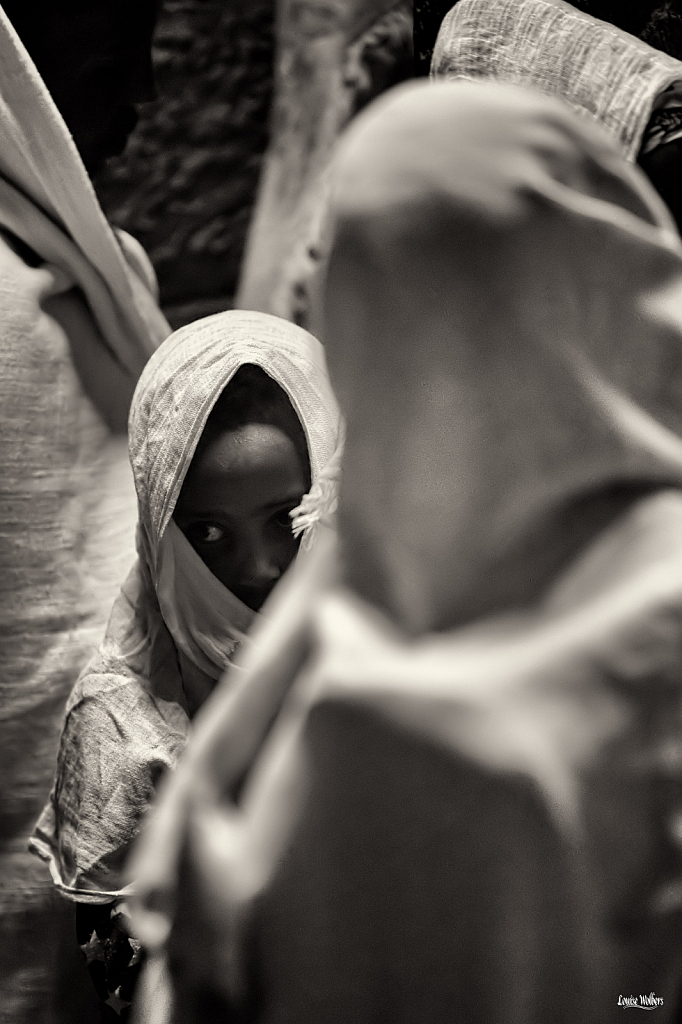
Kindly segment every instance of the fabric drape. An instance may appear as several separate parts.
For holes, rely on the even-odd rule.
[[[262,367],[286,392],[303,426],[308,446],[313,492],[337,445],[340,416],[327,378],[322,346],[303,329],[271,315],[228,310],[177,330],[150,360],[141,377],[131,408],[129,447],[138,496],[138,558],[114,606],[103,646],[84,672],[68,702],[54,789],[33,837],[33,849],[49,861],[55,883],[63,894],[83,902],[104,903],[124,894],[120,869],[162,772],[174,766],[188,736],[190,715],[205,699],[260,615],[250,610],[211,573],[171,518],[180,489],[213,406],[240,366],[249,363]]]
[[[68,906],[55,898],[47,868],[28,852],[28,837],[50,788],[64,703],[79,674],[101,640],[111,604],[134,557],[135,497],[124,436],[131,395],[146,359],[170,330],[157,304],[158,292],[152,266],[137,242],[108,225],[73,140],[25,48],[0,7],[0,448],[0,776],[3,780],[0,807],[0,1013],[16,1024],[53,1024],[58,1013],[76,1020],[78,950],[67,965],[72,924]]]
[[[172,968],[171,1020],[231,1019],[264,1022],[508,1022],[621,1020],[620,995],[655,992],[661,1020],[676,1020],[679,983],[682,859],[679,840],[682,607],[682,403],[682,249],[666,211],[641,173],[623,160],[608,135],[552,99],[508,86],[459,82],[411,85],[389,94],[357,118],[339,150],[334,171],[335,240],[326,287],[326,344],[333,383],[348,423],[339,506],[340,553],[331,542],[300,563],[244,657],[238,683],[216,690],[201,714],[181,768],[168,783],[131,869],[137,882],[134,928],[156,960],[148,986]],[[151,1001],[141,1003],[140,1020],[156,1023]]]
[[[647,488],[679,483],[682,451],[678,333],[682,314],[676,293],[681,247],[669,214],[639,170],[623,162],[600,129],[575,118],[563,105],[534,93],[487,84],[433,83],[428,91],[404,93],[395,115],[348,133],[345,161],[338,162],[338,246],[330,281],[340,281],[328,298],[329,359],[338,394],[350,420],[340,507],[346,545],[358,547],[349,569],[365,595],[388,606],[406,629],[446,629],[508,600],[505,589],[528,572],[533,551],[552,549],[558,535],[570,536],[556,518],[597,490]],[[404,124],[409,121],[415,132],[412,152],[404,152]],[[353,160],[370,148],[377,170],[364,158],[360,178]],[[401,393],[401,419],[392,410],[393,392]],[[369,487],[381,472],[381,489]],[[361,390],[355,380],[373,384]]]
[[[434,50],[431,67],[432,78],[489,80],[534,88],[563,100],[578,114],[603,125],[620,146],[624,155],[634,162],[641,147],[646,128],[660,95],[673,83],[682,80],[682,63],[610,24],[598,20],[560,0],[458,0],[443,20]]]
[[[151,291],[156,289],[153,271],[140,244],[121,231],[117,238],[99,206],[92,183],[63,120],[41,78],[4,11],[0,10],[0,222],[49,262],[71,275],[84,293],[98,327],[111,353],[136,379],[150,354],[170,331]]]

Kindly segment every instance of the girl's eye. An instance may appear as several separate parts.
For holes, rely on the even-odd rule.
[[[209,544],[218,542],[224,539],[225,535],[225,531],[215,524],[209,523],[201,523],[195,525],[192,530],[193,539],[200,543]]]
[[[289,530],[291,529],[291,524],[290,509],[286,508],[276,513],[273,518],[278,525]]]

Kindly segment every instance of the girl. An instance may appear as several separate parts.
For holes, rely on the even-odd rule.
[[[79,927],[101,996],[118,991],[116,999],[126,1001],[116,972],[136,955],[126,936],[115,927],[122,895],[121,868],[161,775],[175,764],[187,738],[190,720],[233,659],[272,588],[296,555],[301,528],[320,511],[301,501],[312,487],[321,494],[319,479],[337,444],[340,418],[327,376],[322,346],[304,330],[274,316],[230,310],[179,329],[152,357],[135,392],[129,424],[129,447],[139,504],[138,557],[114,605],[104,642],[76,684],[67,706],[53,790],[33,835],[33,850],[49,862],[55,885],[68,897],[99,912],[79,914]],[[291,515],[300,506],[298,527]]]

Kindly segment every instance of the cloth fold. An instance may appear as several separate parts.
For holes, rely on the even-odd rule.
[[[433,78],[485,80],[530,87],[563,100],[578,114],[603,125],[620,146],[627,159],[636,160],[648,123],[659,96],[672,84],[682,79],[682,63],[618,28],[592,17],[561,0],[459,0],[447,14],[440,28],[432,58],[431,73]]]
[[[256,614],[220,583],[193,549],[175,522],[170,520],[159,543],[156,591],[162,616],[178,648],[198,667],[215,680],[230,666],[232,655],[238,643],[243,642]]]
[[[171,331],[149,288],[149,272],[140,273],[142,259],[132,251],[138,243],[120,245],[99,205],[94,188],[63,119],[35,67],[4,11],[0,9],[0,222],[43,258],[69,272],[84,292],[97,325],[114,356],[136,379],[150,354]]]
[[[176,500],[213,405],[242,364],[258,365],[284,389],[301,421],[307,441],[311,470],[311,493],[316,492],[321,473],[334,454],[339,436],[339,413],[327,377],[322,345],[304,330],[272,315],[230,310],[182,327],[149,360],[135,393],[130,416],[129,445],[138,498],[138,558],[114,606],[101,650],[86,668],[68,701],[53,792],[33,834],[32,849],[49,862],[59,890],[76,901],[104,903],[127,892],[121,879],[122,865],[161,775],[175,765],[188,734],[191,714],[202,704],[225,669],[233,663],[236,649],[248,642],[247,633],[262,614],[251,611],[211,573],[172,519]],[[335,495],[334,488],[319,495],[328,506]]]
[[[682,852],[678,824],[682,795],[682,573],[682,249],[669,217],[640,170],[625,162],[609,134],[541,93],[491,83],[416,83],[393,91],[358,116],[336,152],[333,187],[334,240],[325,294],[325,343],[334,385],[347,420],[339,509],[339,548],[320,549],[299,565],[240,661],[239,678],[218,687],[198,718],[183,763],[167,783],[129,870],[137,885],[131,908],[135,932],[171,976],[173,1017],[189,1024],[209,1016],[257,1022],[429,1024],[557,1021],[599,1024],[620,1019],[619,993],[655,991],[663,1020],[677,1020],[682,936]]]
[[[170,330],[158,306],[158,289],[149,261],[131,236],[115,235],[100,208],[77,149],[32,60],[0,6],[0,474],[0,778],[0,1006],[15,1024],[42,1024],[52,1020],[60,983],[71,991],[71,979],[58,978],[71,937],[70,909],[56,896],[47,868],[28,852],[28,837],[50,791],[64,705],[79,675],[101,640],[113,600],[135,555],[135,492],[124,438],[131,397],[144,362]]]
[[[531,591],[576,552],[589,519],[579,511],[586,496],[601,492],[602,515],[629,495],[682,481],[681,399],[682,249],[670,215],[639,169],[622,161],[604,130],[574,116],[564,104],[535,92],[488,82],[437,82],[422,90],[395,90],[350,128],[337,161],[334,206],[339,240],[331,258],[327,304],[328,353],[338,395],[349,418],[340,509],[350,579],[363,596],[389,609],[405,629],[444,629],[520,598],[521,580]],[[405,151],[406,132],[413,132],[413,147]],[[413,334],[421,339],[418,349],[407,341]],[[401,393],[399,418],[393,396]]]

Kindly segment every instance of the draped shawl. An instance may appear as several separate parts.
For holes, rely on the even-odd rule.
[[[432,59],[431,74],[434,78],[489,80],[531,87],[563,100],[578,114],[602,124],[619,144],[626,158],[635,161],[657,98],[673,83],[682,80],[682,63],[618,28],[594,18],[561,0],[459,0],[447,14],[440,28]]]
[[[138,242],[108,225],[70,133],[24,46],[0,6],[0,472],[0,775],[3,781],[0,803],[0,1003],[18,1024],[34,1024],[52,1019],[63,908],[55,905],[49,872],[27,851],[28,835],[49,792],[64,702],[82,669],[100,642],[113,599],[134,555],[135,497],[124,435],[129,402],[144,362],[170,330],[160,310],[154,273]]]
[[[138,497],[138,558],[114,606],[103,645],[81,677],[68,702],[54,789],[33,837],[33,849],[49,861],[55,883],[67,896],[87,902],[105,902],[119,895],[121,865],[162,772],[174,765],[189,733],[188,711],[200,704],[225,669],[257,616],[215,578],[172,520],[173,509],[207,419],[220,394],[242,364],[253,363],[265,370],[286,392],[304,428],[310,460],[313,495],[318,491],[321,474],[335,451],[340,419],[328,380],[322,346],[303,329],[269,314],[228,310],[177,330],[148,362],[136,390],[130,415],[129,446]]]
[[[367,109],[348,130],[334,168],[335,239],[326,288],[326,352],[347,428],[339,509],[341,587],[333,548],[300,565],[245,658],[237,687],[213,692],[180,769],[167,786],[131,870],[136,880],[135,932],[158,958],[147,976],[150,998],[168,953],[178,1020],[202,1020],[202,1008],[263,1024],[391,1021],[395,1024],[620,1020],[619,993],[656,993],[672,1022],[679,996],[682,875],[679,823],[682,752],[682,249],[668,215],[642,173],[622,159],[608,135],[551,98],[499,84],[443,83],[402,86]],[[597,499],[616,494],[626,499],[566,552],[564,531],[587,526]],[[563,558],[528,588],[544,559],[563,550]],[[141,1002],[148,1023],[169,1000]]]

